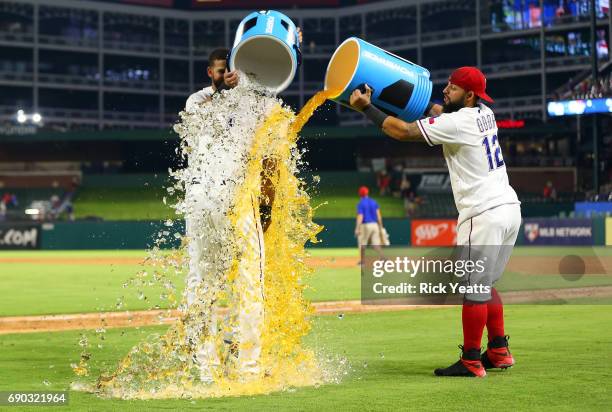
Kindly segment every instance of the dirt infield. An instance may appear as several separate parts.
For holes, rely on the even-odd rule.
[[[43,257],[27,257],[23,258],[15,257],[0,257],[0,264],[27,264],[50,265],[140,265],[145,263],[144,258],[118,257],[91,258],[85,257],[65,258]],[[358,266],[359,259],[356,257],[314,257],[308,259],[309,264],[315,267],[338,268],[349,268]]]
[[[144,259],[140,258],[119,257],[97,258],[55,258],[51,257],[5,258],[0,257],[0,265],[5,264],[73,265],[139,265],[144,264]],[[513,256],[508,263],[506,271],[527,274],[547,275],[560,274],[560,265],[565,256]],[[307,263],[316,268],[342,269],[358,267],[359,258],[355,257],[310,257]],[[585,256],[580,258],[584,261],[586,274],[597,274],[612,273],[612,257]]]
[[[116,312],[106,312],[59,315],[33,316],[0,317],[0,334],[44,332],[104,328],[135,327],[168,324],[176,321],[179,316],[179,310],[148,310],[150,311]],[[573,288],[509,292],[503,293],[503,299],[506,304],[515,304],[532,302],[555,301],[580,298],[599,298],[612,296],[612,286]],[[449,307],[446,305],[399,305],[395,304],[377,305],[365,305],[357,300],[344,301],[316,302],[313,305],[317,315],[336,315],[340,316],[346,313],[354,313],[417,310]]]
[[[150,310],[146,311],[105,312],[57,315],[33,316],[0,317],[0,334],[56,331],[82,329],[94,329],[101,328],[149,326],[159,324],[168,324],[177,320],[179,316],[179,310]],[[316,315],[324,315],[363,312],[373,312],[415,309],[423,309],[435,307],[430,305],[424,305],[408,307],[404,305],[362,305],[360,301],[351,301],[319,302],[313,303]]]
[[[112,312],[35,316],[0,317],[0,334],[17,333],[120,327],[133,327],[172,323],[179,317],[178,311],[158,310],[149,311]],[[505,303],[520,303],[537,301],[608,297],[612,296],[612,286],[593,287],[507,292],[503,294]],[[21,264],[63,265],[139,265],[144,263],[144,258],[116,257],[100,258],[86,257],[64,258],[45,257],[25,258],[0,258],[0,265]],[[364,305],[355,300],[349,301],[318,302],[313,304],[317,315],[363,312],[371,312],[424,309],[444,306],[420,305]],[[559,274],[559,267],[563,256],[513,256],[507,267],[507,271],[528,274]],[[308,262],[312,267],[333,269],[342,268],[358,268],[358,257],[310,257]],[[589,257],[582,257],[586,274],[612,274],[612,257]]]

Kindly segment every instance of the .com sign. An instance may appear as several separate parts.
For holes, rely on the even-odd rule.
[[[457,224],[456,220],[446,219],[435,219],[417,220],[419,219],[411,221],[411,244],[414,246],[452,246],[456,244],[457,238],[457,233],[456,228]]]

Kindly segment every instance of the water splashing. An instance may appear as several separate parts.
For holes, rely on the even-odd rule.
[[[303,345],[303,338],[309,333],[313,307],[302,296],[311,269],[305,265],[306,252],[304,246],[307,241],[317,242],[316,235],[322,228],[312,221],[312,210],[304,182],[297,176],[301,153],[297,148],[298,133],[327,96],[322,92],[314,96],[297,116],[278,99],[269,95],[245,75],[237,88],[214,95],[212,104],[205,104],[188,113],[181,113],[181,122],[174,127],[181,139],[181,152],[189,166],[171,173],[176,182],[168,193],[185,193],[174,207],[186,220],[187,234],[179,251],[160,257],[154,253],[149,261],[189,272],[186,291],[180,302],[181,319],[162,335],[153,335],[133,348],[114,371],[100,376],[93,390],[101,396],[127,398],[195,398],[257,394],[339,381],[346,371],[339,371],[346,362],[332,363]],[[244,303],[253,296],[246,292],[240,269],[249,258],[262,264],[263,314],[259,340],[261,351],[258,358],[261,374],[245,381],[243,371],[235,365],[247,349],[241,339],[239,317],[252,308]],[[270,219],[264,235],[265,259],[245,252],[249,240],[244,225],[246,217],[258,212],[260,202],[270,206]],[[209,382],[202,380],[201,360],[198,354],[207,342],[211,342],[222,361]],[[273,197],[262,190],[264,180],[273,186]],[[165,279],[156,272],[152,277],[158,282]],[[146,276],[146,272],[136,277],[138,285]],[[175,292],[171,286],[163,296]],[[230,308],[224,309],[220,302],[226,302]]]

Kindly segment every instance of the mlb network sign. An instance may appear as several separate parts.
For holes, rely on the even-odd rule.
[[[592,223],[590,219],[525,219],[523,228],[524,244],[531,245],[593,245]]]

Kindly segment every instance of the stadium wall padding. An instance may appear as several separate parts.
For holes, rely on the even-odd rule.
[[[521,212],[523,217],[555,217],[561,214],[569,215],[574,209],[574,202],[556,202],[552,203],[540,202],[522,202],[521,207]]]
[[[155,245],[160,233],[165,241],[158,246],[163,248],[176,247],[180,244],[180,236],[184,234],[184,222],[175,220],[170,226],[161,221],[78,221],[76,222],[66,222],[46,223],[41,225],[40,248],[48,250],[80,250],[103,249],[146,249]],[[332,247],[358,247],[354,234],[355,219],[318,219],[317,223],[322,224],[325,228],[319,236],[320,242],[311,246],[319,248]],[[389,234],[392,245],[410,245],[411,223],[410,219],[390,219],[385,219],[385,227]],[[597,246],[606,245],[606,218],[592,218],[591,222],[592,226],[592,244]],[[524,226],[522,224],[516,245],[526,245]],[[608,228],[612,231],[612,221],[608,221]],[[608,239],[612,237],[608,232]]]
[[[80,221],[78,222],[65,222],[42,224],[41,249],[53,250],[80,249],[84,250],[93,249],[144,249],[153,247],[158,234],[164,232],[164,239],[168,239],[160,247],[177,247],[180,243],[180,237],[175,237],[175,233],[184,234],[184,225],[182,221],[177,221],[168,227],[161,221]]]
[[[593,242],[594,245],[606,245],[606,217],[596,217],[592,218]]]
[[[146,187],[144,186],[158,187],[167,186],[169,183],[169,176],[166,174],[88,174],[83,176],[82,186],[90,188],[115,188],[138,187]]]
[[[170,179],[168,174],[148,174],[126,173],[124,174],[87,174],[83,176],[82,186],[90,188],[143,187],[147,186],[155,187],[161,187],[170,185]],[[319,176],[321,181],[325,183],[325,187],[334,187],[349,188],[354,187],[355,198],[357,198],[358,187],[362,185],[367,185],[373,191],[376,187],[376,177],[375,173],[369,172],[359,172],[352,171],[348,172],[312,172],[304,173],[303,176],[309,183],[314,175]]]
[[[47,223],[42,225],[41,244],[41,249],[59,250],[124,249],[145,249],[153,246],[160,233],[166,241],[159,246],[165,248],[178,246],[180,242],[179,235],[184,235],[184,223],[176,220],[170,227],[161,221],[78,221],[76,222],[65,222]],[[356,240],[354,236],[355,221],[351,219],[321,219],[316,222],[323,225],[325,229],[319,236],[321,242],[309,246],[320,247],[356,247]],[[393,244],[400,244],[409,245],[410,237],[410,221],[406,219],[385,219],[385,225]]]
[[[357,247],[357,240],[354,236],[355,223],[355,219],[319,219],[315,221],[325,227],[318,237],[320,242],[310,246],[317,247]],[[390,240],[392,245],[410,245],[410,219],[389,218],[384,220],[384,225],[389,234]]]

